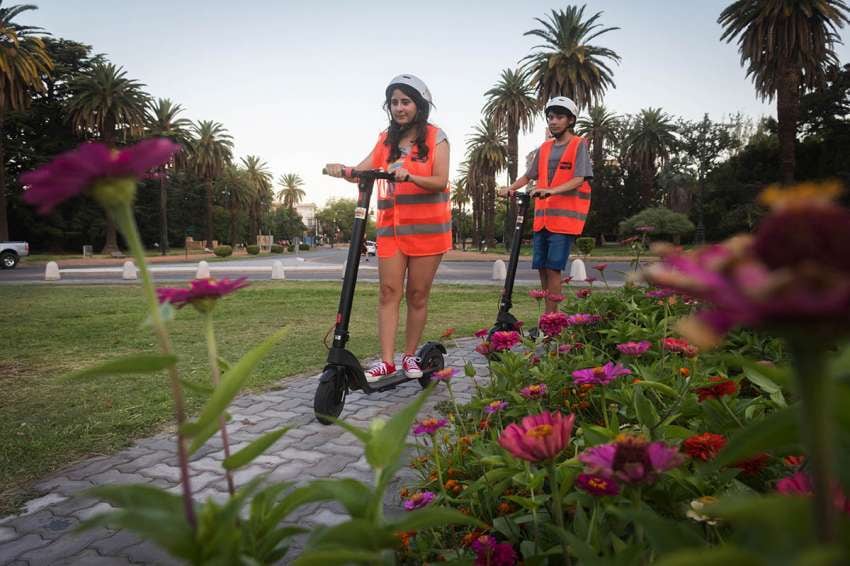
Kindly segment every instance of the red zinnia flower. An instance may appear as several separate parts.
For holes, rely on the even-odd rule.
[[[743,475],[754,476],[761,472],[766,466],[770,458],[767,453],[761,453],[749,458],[732,464],[732,467],[741,469]]]
[[[735,394],[738,388],[735,382],[721,376],[715,376],[708,378],[712,385],[696,388],[695,391],[697,394],[700,402],[710,399],[718,399],[724,396],[730,396]]]
[[[683,442],[681,450],[692,458],[704,461],[708,461],[714,459],[722,448],[724,447],[727,441],[723,435],[708,432],[690,437]]]
[[[608,264],[607,263],[602,263],[591,266],[595,269],[603,273],[608,266]]]
[[[669,337],[667,338],[661,338],[661,348],[675,353],[679,353],[687,357],[695,357],[698,353],[698,349],[684,340],[676,338]]]

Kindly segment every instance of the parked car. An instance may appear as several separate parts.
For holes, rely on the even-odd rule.
[[[375,256],[377,251],[377,246],[376,242],[367,240],[365,244],[366,244],[366,251],[368,255]]]
[[[18,263],[21,257],[29,255],[29,244],[26,242],[0,242],[0,266],[3,269],[10,269],[15,267]]]

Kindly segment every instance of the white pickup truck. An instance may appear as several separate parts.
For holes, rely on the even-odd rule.
[[[0,242],[0,268],[5,269],[10,269],[15,267],[21,257],[29,255],[29,244],[26,242]]]

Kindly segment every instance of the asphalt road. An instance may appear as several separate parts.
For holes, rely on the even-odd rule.
[[[289,254],[209,263],[212,275],[219,278],[225,277],[232,278],[244,276],[256,281],[271,279],[271,266],[276,259],[283,263],[286,280],[340,280],[343,266],[347,256],[347,248],[326,248],[305,253],[298,257]],[[0,284],[25,283],[50,285],[65,284],[133,284],[139,281],[122,279],[122,270],[120,266],[74,268],[62,271],[60,281],[44,281],[45,270],[43,266],[27,266],[23,263],[13,270],[0,270]],[[499,284],[492,279],[494,261],[444,261],[438,269],[437,282],[475,284]],[[152,263],[154,280],[173,282],[185,281],[195,278],[196,263]],[[534,285],[539,283],[537,273],[531,269],[531,259],[520,259],[515,282],[520,285]],[[609,283],[613,285],[622,284],[625,273],[631,270],[629,262],[609,262],[605,273]],[[376,282],[378,278],[377,258],[371,257],[367,260],[361,259],[358,280]],[[598,273],[587,264],[587,275],[598,277]],[[265,267],[263,272],[250,270]]]

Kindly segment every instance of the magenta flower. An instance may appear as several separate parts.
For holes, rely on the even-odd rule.
[[[500,400],[496,400],[491,402],[485,406],[484,411],[489,414],[493,414],[501,411],[508,407],[508,402]]]
[[[447,382],[453,377],[457,374],[457,369],[450,367],[436,371],[431,374],[431,379],[435,381],[443,381]]]
[[[588,297],[592,295],[592,290],[589,288],[582,288],[584,289],[580,289],[575,293],[577,298],[583,299]]]
[[[415,436],[429,435],[432,436],[440,429],[448,425],[448,421],[445,419],[428,418],[417,422],[416,426],[412,429]]]
[[[675,449],[661,442],[648,443],[643,437],[620,435],[615,442],[596,446],[587,449],[579,455],[579,460],[586,465],[585,473],[616,480],[631,484],[644,484],[653,483],[661,473],[681,465],[686,458]]]
[[[568,276],[564,278],[563,277],[562,282],[565,284],[569,285],[573,278],[572,276]]]
[[[565,297],[563,294],[560,294],[550,293],[547,298],[549,302],[558,303],[564,301]]]
[[[481,535],[471,545],[471,549],[476,553],[475,566],[516,566],[518,557],[512,545],[508,543],[498,543],[495,538],[489,535]]]
[[[792,475],[781,479],[776,484],[776,491],[784,495],[795,496],[813,496],[814,490],[811,478],[807,473],[799,471]],[[833,491],[833,499],[836,509],[846,514],[850,515],[850,500],[839,485],[835,485]]]
[[[658,299],[662,299],[670,296],[674,294],[673,290],[667,289],[655,289],[657,290],[648,291],[644,294],[647,298]]]
[[[58,156],[47,164],[33,171],[21,175],[21,184],[26,188],[23,198],[25,202],[36,207],[39,214],[48,214],[59,204],[90,189],[102,181],[109,180],[142,179],[148,171],[169,161],[172,155],[180,149],[179,145],[165,138],[152,138],[119,150],[113,150],[100,143],[88,143]],[[131,198],[135,191],[128,194]]]
[[[532,462],[539,462],[552,459],[558,455],[569,445],[575,416],[571,414],[566,417],[560,413],[544,412],[540,414],[528,416],[522,419],[521,424],[512,423],[501,432],[498,440],[500,445],[515,457]]]
[[[558,311],[559,312],[545,313],[541,315],[538,322],[538,326],[543,333],[547,336],[553,337],[561,334],[562,330],[568,326],[568,317],[565,313]]]
[[[595,277],[591,276],[587,276],[585,279],[585,281],[588,285],[592,286],[593,283],[597,280]]]
[[[594,324],[601,321],[601,316],[582,313],[578,313],[569,316],[567,322],[568,326],[581,326]]]
[[[584,369],[571,372],[576,384],[583,384],[606,385],[615,379],[622,376],[631,374],[631,370],[624,367],[620,364],[615,364],[612,362],[608,362],[604,366]]]
[[[620,491],[619,485],[613,479],[607,478],[597,475],[585,474],[583,473],[578,475],[575,482],[577,487],[597,497],[617,495]]]
[[[220,280],[208,279],[197,279],[190,281],[190,288],[157,288],[157,293],[160,303],[168,302],[178,308],[191,304],[202,312],[206,312],[212,308],[218,299],[248,285],[247,278],[243,277],[235,280],[229,280],[225,278]]]
[[[557,350],[559,354],[566,354],[572,351],[575,347],[574,345],[570,344],[560,344]]]
[[[548,393],[548,389],[546,385],[541,383],[542,384],[533,384],[523,388],[520,390],[520,394],[527,399],[539,399],[546,396]]]
[[[483,338],[487,336],[489,332],[489,328],[482,328],[474,333],[474,336],[479,338]]]
[[[429,505],[435,498],[435,494],[430,491],[422,491],[414,494],[404,501],[404,508],[408,511],[412,511]]]
[[[498,331],[492,334],[491,340],[492,350],[499,352],[509,350],[520,343],[521,339],[519,333],[515,331]]]
[[[601,263],[599,264],[593,265],[592,267],[601,273],[604,272],[608,265],[607,263]]]
[[[689,343],[685,340],[669,337],[661,339],[661,345],[662,349],[681,354],[687,357],[695,357],[699,352],[697,348]]]
[[[623,354],[629,356],[640,356],[650,349],[651,345],[651,342],[644,340],[637,342],[631,341],[629,342],[618,344],[617,349]]]
[[[490,342],[484,341],[476,346],[474,350],[478,353],[482,355],[487,356],[493,352],[493,349]]]
[[[539,301],[540,300],[546,298],[549,293],[545,290],[539,289],[533,289],[528,292],[529,296]]]

